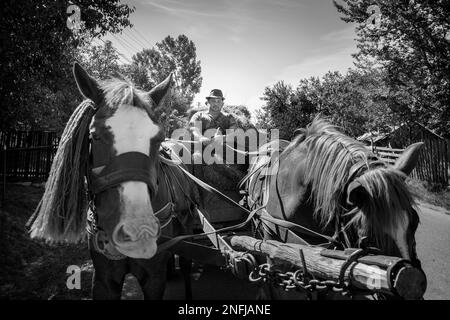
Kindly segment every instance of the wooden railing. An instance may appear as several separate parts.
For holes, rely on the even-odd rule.
[[[398,149],[383,147],[374,146],[372,147],[367,147],[371,150],[384,161],[392,165],[393,165],[399,156],[403,153],[404,149]]]
[[[449,182],[449,165],[446,153],[447,152],[446,145],[442,146],[439,145],[435,142],[426,141],[420,153],[418,164],[411,174],[413,178],[431,183],[447,186]],[[369,145],[368,149],[372,150],[376,155],[392,166],[405,149],[398,149],[374,146],[370,147]]]

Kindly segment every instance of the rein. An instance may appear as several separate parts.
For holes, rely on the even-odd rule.
[[[110,253],[115,251],[112,246],[107,240],[103,240],[102,230],[96,225],[97,217],[94,203],[95,195],[122,182],[133,180],[145,182],[153,190],[148,165],[150,159],[147,155],[137,152],[128,152],[115,157],[113,161],[103,168],[99,174],[93,173],[89,162],[87,175],[90,213],[88,221],[88,233],[94,237],[94,249],[114,260],[126,258],[126,255]],[[263,204],[251,210],[242,206],[215,188],[196,177],[184,168],[181,160],[168,148],[162,148],[158,155],[161,164],[165,164],[169,167],[178,167],[185,175],[199,186],[207,191],[212,193],[249,214],[245,221],[235,225],[208,232],[192,235],[184,235],[171,238],[158,246],[158,252],[167,250],[181,241],[188,239],[234,230],[244,227],[256,216],[267,226],[268,223],[291,230],[323,238],[329,242],[327,244],[343,245],[337,239],[336,235],[341,232],[345,233],[344,227],[332,237],[327,236],[295,223],[272,217],[266,209],[268,199],[267,195]],[[174,211],[174,191],[168,180],[167,174],[161,165],[170,197],[169,202],[153,214],[160,220],[159,215],[170,210],[169,220],[161,222],[161,229],[169,225],[172,220]],[[248,174],[240,184],[242,184],[258,171],[268,170],[269,161]],[[234,151],[243,153],[247,155],[256,155],[265,154],[269,151],[243,152],[225,144]],[[168,140],[179,144],[192,141],[168,139]],[[268,185],[269,179],[266,179],[265,195],[268,193]],[[295,234],[302,243],[310,244]],[[178,177],[174,176],[177,183],[181,186]],[[278,168],[274,178],[278,179]],[[191,202],[196,203],[185,194]]]
[[[242,183],[248,182],[248,186],[250,189],[250,177],[263,171],[264,179],[263,194],[259,198],[259,205],[257,206],[258,210],[263,210],[264,214],[260,216],[261,220],[274,224],[274,225],[283,227],[292,231],[296,231],[305,234],[307,234],[322,238],[328,241],[327,243],[319,245],[321,246],[331,244],[339,246],[343,245],[337,240],[337,237],[332,237],[322,234],[300,225],[292,222],[272,217],[267,211],[266,207],[268,203],[268,197],[270,184],[270,180],[267,173],[275,163],[279,163],[279,155],[275,160],[272,154],[269,160],[250,172],[243,180]],[[281,205],[281,209],[284,213],[283,205],[278,188],[278,180],[279,166],[278,166],[275,173],[275,184],[278,198]],[[298,237],[301,242],[308,245],[313,246],[300,237],[294,234],[292,235]],[[257,205],[258,200],[252,202]],[[256,184],[252,185],[254,189]],[[267,224],[263,224],[267,227]]]
[[[336,243],[336,240],[331,237],[318,233],[305,227],[292,222],[272,217],[266,210],[266,205],[261,206],[254,209],[250,210],[242,206],[215,188],[196,177],[184,168],[181,165],[181,160],[175,155],[171,153],[171,159],[175,156],[175,160],[172,160],[160,156],[160,160],[165,163],[172,166],[178,166],[183,173],[201,187],[209,192],[213,193],[224,200],[246,212],[248,216],[244,222],[238,224],[213,231],[194,235],[184,235],[173,238],[159,246],[158,251],[166,250],[183,240],[227,231],[235,230],[243,227],[249,223],[256,215],[260,219],[288,229],[292,229],[303,233],[307,233],[324,238],[331,243]],[[305,244],[307,242],[300,238]],[[166,151],[171,152],[171,150],[167,149]]]

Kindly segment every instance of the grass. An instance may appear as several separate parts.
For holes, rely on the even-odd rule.
[[[93,270],[89,256],[86,243],[75,245],[50,245],[40,241],[35,241],[30,239],[26,230],[25,225],[39,201],[43,193],[43,188],[8,184],[6,190],[6,200],[0,211],[0,299],[37,299],[41,300],[54,299],[88,299],[90,295],[92,274]],[[69,290],[65,284],[70,275],[65,272],[70,265],[76,265],[81,267],[81,290]]]
[[[447,213],[450,212],[450,188],[444,188],[435,185],[431,185],[425,182],[420,181],[413,179],[408,179],[407,182],[408,185],[420,201],[428,203],[437,206],[445,208],[447,211]]]

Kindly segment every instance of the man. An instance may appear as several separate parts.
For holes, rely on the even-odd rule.
[[[234,116],[230,114],[226,114],[222,112],[225,99],[221,90],[217,89],[213,89],[210,93],[210,95],[206,97],[206,105],[208,106],[208,110],[200,111],[194,114],[189,121],[190,130],[195,140],[200,141],[204,147],[205,146],[211,143],[221,141],[223,144],[225,141],[226,129],[237,129],[237,122]],[[194,165],[194,171],[196,176],[204,181],[203,165],[199,164],[200,165]],[[193,156],[194,163],[198,163],[199,160],[202,159],[202,154],[194,153]],[[211,129],[215,129],[215,134],[212,136],[211,134],[205,135],[205,131]]]
[[[189,123],[190,129],[195,139],[199,141],[204,145],[211,143],[215,139],[223,139],[223,135],[225,135],[227,129],[236,129],[237,127],[235,118],[230,114],[223,113],[222,110],[224,103],[224,98],[221,90],[217,89],[213,89],[208,97],[206,97],[206,105],[208,106],[208,110],[198,112],[193,115]],[[203,135],[207,129],[216,129],[215,135],[211,138]]]

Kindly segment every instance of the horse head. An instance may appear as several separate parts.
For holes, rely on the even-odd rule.
[[[158,193],[159,153],[160,146],[164,138],[164,130],[158,122],[158,114],[161,102],[171,87],[171,75],[148,92],[141,91],[125,80],[116,78],[103,81],[96,81],[79,65],[75,63],[73,71],[77,85],[82,95],[91,101],[82,103],[71,117],[62,136],[42,201],[36,212],[36,216],[31,229],[31,236],[52,241],[80,241],[85,227],[87,204],[85,198],[87,187],[92,195],[91,208],[95,208],[96,218],[96,227],[102,230],[107,237],[113,248],[123,255],[134,258],[151,258],[157,251],[157,240],[161,232],[161,223],[155,215],[155,203],[160,207],[161,198]],[[88,185],[84,183],[84,176],[88,176]]]
[[[414,206],[414,200],[405,182],[406,177],[410,174],[417,164],[419,156],[423,143],[419,142],[411,145],[405,149],[393,166],[382,164],[371,168],[371,163],[379,164],[379,161],[369,161],[367,166],[356,171],[360,172],[350,173],[350,177],[346,192],[346,204],[359,210],[354,217],[354,221],[359,220],[359,224],[363,229],[360,233],[369,237],[373,236],[377,245],[383,247],[386,254],[398,256],[416,262],[418,261],[416,252],[414,235],[418,226],[419,218]]]
[[[96,223],[108,235],[115,249],[124,255],[134,258],[150,258],[158,251],[156,242],[161,231],[161,227],[152,204],[158,191],[157,176],[158,153],[161,143],[164,139],[164,131],[155,115],[155,110],[170,87],[171,75],[149,92],[140,91],[124,80],[112,79],[99,84],[84,71],[77,63],[74,68],[75,79],[82,95],[96,103],[97,110],[90,124],[91,148],[91,158],[90,173],[94,188],[97,219]]]
[[[356,247],[361,245],[378,247],[383,254],[402,257],[413,261],[417,259],[414,236],[419,220],[415,207],[414,198],[404,180],[417,164],[421,143],[415,144],[406,149],[394,166],[390,166],[379,159],[363,144],[339,132],[336,128],[320,118],[316,118],[307,128],[302,130],[281,153],[271,170],[266,195],[267,211],[277,218],[291,221],[328,236],[337,236],[347,246]],[[306,235],[308,243],[323,243],[323,238],[310,238]],[[255,190],[254,186],[264,179],[253,177],[249,185]],[[255,199],[262,196],[252,194]]]

